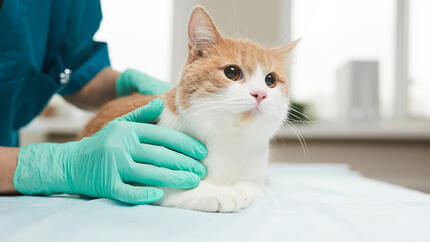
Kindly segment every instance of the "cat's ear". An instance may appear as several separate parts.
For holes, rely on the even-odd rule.
[[[301,38],[298,39],[293,41],[283,46],[275,48],[274,51],[275,51],[277,55],[279,55],[283,57],[287,57],[290,52],[294,49],[301,40]]]
[[[222,41],[222,37],[209,13],[201,6],[196,6],[193,10],[190,17],[188,26],[188,30],[189,46],[190,49],[195,48],[198,50],[210,45],[216,44]]]

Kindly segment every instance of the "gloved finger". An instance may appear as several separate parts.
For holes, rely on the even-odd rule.
[[[122,183],[118,183],[118,184],[113,192],[112,196],[113,198],[126,203],[135,204],[145,204],[154,202],[162,198],[164,194],[163,190],[159,189],[159,188],[139,186],[133,186],[128,184]]]
[[[139,144],[131,151],[131,155],[134,161],[142,163],[148,163],[160,167],[164,167],[169,169],[189,171],[194,173],[203,178],[207,175],[207,171],[204,165],[200,162],[190,157],[183,154],[167,148],[160,146],[148,144]]]
[[[181,132],[162,126],[148,124],[134,123],[130,123],[131,127],[136,133],[141,143],[146,143],[166,147],[172,150],[174,150],[194,158],[197,159],[204,159],[207,155],[207,150],[205,146],[200,142],[192,137]]]
[[[158,117],[161,113],[164,107],[164,102],[159,98],[153,100],[146,105],[136,109],[135,110],[124,115],[115,120],[122,121],[136,122],[143,123],[149,123],[153,121],[158,118]]]
[[[173,87],[173,83],[162,81],[155,78],[144,73],[140,73],[135,77],[136,79],[136,84],[138,92],[145,95],[159,95],[167,91]]]
[[[135,163],[131,168],[126,171],[123,171],[123,174],[120,174],[122,179],[127,182],[135,182],[150,186],[157,186],[173,188],[180,189],[190,189],[198,186],[200,181],[200,177],[191,172],[175,170],[155,166],[148,164],[143,164]]]

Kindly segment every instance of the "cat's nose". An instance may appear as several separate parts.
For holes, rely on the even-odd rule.
[[[252,96],[257,100],[257,104],[260,104],[264,98],[265,99],[267,97],[267,93],[263,91],[254,91],[249,94]]]

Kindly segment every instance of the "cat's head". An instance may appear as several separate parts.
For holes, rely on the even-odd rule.
[[[184,67],[177,93],[177,104],[188,119],[195,119],[205,123],[209,126],[218,125],[227,125],[233,128],[251,127],[255,128],[264,125],[273,132],[278,128],[287,114],[289,101],[288,96],[288,82],[285,70],[285,59],[297,43],[297,40],[284,46],[273,48],[265,48],[255,43],[246,40],[225,38],[221,35],[209,14],[201,7],[196,7],[191,14],[188,26],[189,50],[189,55]]]

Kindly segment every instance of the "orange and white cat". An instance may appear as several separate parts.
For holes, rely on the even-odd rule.
[[[189,47],[189,56],[184,66],[180,82],[177,86],[161,97],[167,105],[161,115],[158,125],[166,126],[186,133],[203,142],[208,148],[208,156],[202,161],[209,172],[197,188],[188,190],[179,190],[163,188],[165,196],[157,203],[158,205],[213,212],[233,212],[247,207],[264,196],[263,189],[268,161],[269,141],[286,118],[289,104],[287,78],[284,68],[286,57],[297,43],[297,40],[279,48],[265,48],[246,40],[223,38],[209,15],[202,7],[196,7],[191,14],[188,27]],[[89,123],[84,131],[84,137],[95,133],[111,120],[148,103],[153,97],[136,94],[110,102],[102,107],[95,118]]]

